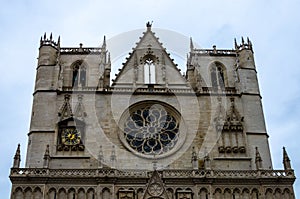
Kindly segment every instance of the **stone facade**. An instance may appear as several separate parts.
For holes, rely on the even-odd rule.
[[[284,148],[284,170],[273,170],[264,118],[251,41],[242,39],[240,46],[235,42],[235,50],[205,49],[195,49],[191,39],[186,71],[183,75],[158,39],[148,23],[147,29],[110,84],[111,62],[105,38],[100,48],[85,48],[81,43],[79,48],[65,48],[60,46],[60,38],[56,41],[45,36],[41,38],[31,119],[25,168],[19,168],[20,160],[20,147],[17,149],[10,177],[12,184],[11,198],[82,199],[111,198],[144,199],[157,198],[170,199],[247,198],[251,199],[274,198],[294,198],[293,185],[295,178],[288,156]]]

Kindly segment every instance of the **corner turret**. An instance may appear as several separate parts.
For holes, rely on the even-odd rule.
[[[40,43],[39,54],[38,58],[37,73],[36,78],[35,91],[40,90],[45,90],[54,89],[58,81],[54,81],[53,76],[51,75],[55,75],[55,69],[57,64],[59,60],[60,52],[60,39],[59,37],[56,43],[53,39],[52,33],[51,33],[49,38],[47,38],[46,32],[42,38],[41,36]]]
[[[39,53],[38,62],[38,66],[45,65],[55,65],[57,60],[58,48],[60,45],[60,38],[56,43],[53,39],[52,33],[51,33],[49,38],[47,38],[46,32],[42,38],[41,36],[40,43]]]
[[[246,43],[243,37],[242,37],[240,46],[239,44],[238,46],[236,39],[234,40],[235,50],[237,55],[236,66],[237,73],[239,77],[239,83],[238,81],[239,88],[242,93],[252,94],[256,94],[260,95],[257,77],[256,66],[255,66],[253,49],[252,44],[252,43],[248,37]]]

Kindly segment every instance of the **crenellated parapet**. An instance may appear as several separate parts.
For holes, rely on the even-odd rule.
[[[60,38],[59,36],[57,42],[56,43],[53,39],[52,33],[51,32],[49,38],[47,38],[47,34],[45,33],[44,32],[44,37],[43,35],[40,39],[40,47],[45,46],[51,46],[57,48],[59,47],[60,43]]]
[[[235,45],[235,49],[237,52],[243,50],[249,50],[253,51],[252,44],[252,43],[248,37],[247,36],[247,40],[246,43],[243,37],[241,39],[241,44],[239,45],[238,46],[237,41],[238,40],[234,39]]]

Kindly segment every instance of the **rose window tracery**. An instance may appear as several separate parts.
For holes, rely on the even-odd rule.
[[[163,106],[159,104],[149,104],[151,105],[146,105],[133,110],[125,120],[123,129],[124,135],[125,140],[130,147],[130,148],[139,153],[146,155],[158,155],[163,154],[173,149],[178,141],[179,135],[179,122],[177,118],[174,114]]]

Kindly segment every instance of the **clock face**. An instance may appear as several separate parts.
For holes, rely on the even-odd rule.
[[[62,135],[62,143],[66,145],[73,145],[80,144],[81,136],[80,132],[77,129],[73,128],[67,128],[63,130]]]

